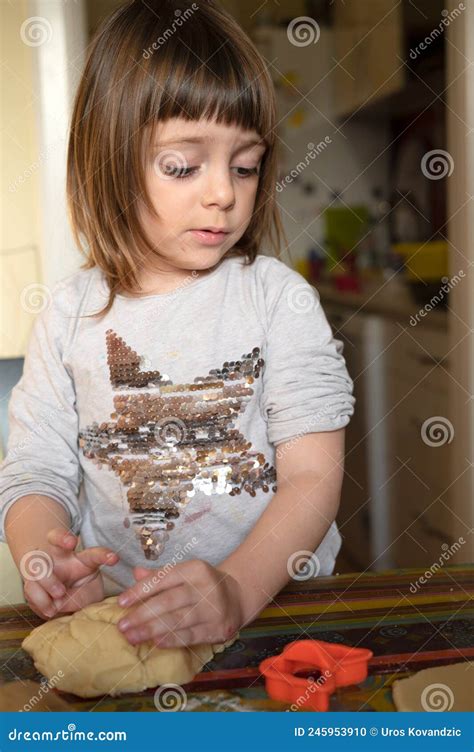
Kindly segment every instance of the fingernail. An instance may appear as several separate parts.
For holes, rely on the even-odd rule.
[[[122,631],[126,631],[129,627],[130,625],[130,621],[128,620],[123,620],[118,623],[119,630]]]
[[[128,596],[119,596],[118,601],[119,605],[124,606],[126,606],[130,604],[131,600]]]

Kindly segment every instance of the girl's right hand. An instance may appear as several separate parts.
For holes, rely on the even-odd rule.
[[[42,563],[46,565],[47,573],[42,579],[28,578],[27,565],[28,553],[23,557],[24,565],[20,568],[24,581],[24,593],[26,601],[32,610],[43,619],[49,619],[57,615],[74,612],[93,602],[101,601],[104,596],[104,588],[100,569],[102,565],[113,566],[118,562],[119,558],[115,552],[105,547],[92,547],[76,553],[75,549],[78,540],[76,536],[62,528],[53,528],[47,535],[48,545],[45,551],[36,553],[37,557],[44,558]]]

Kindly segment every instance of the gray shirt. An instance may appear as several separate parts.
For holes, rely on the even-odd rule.
[[[353,384],[345,366],[342,343],[334,338],[314,288],[298,273],[276,258],[260,255],[250,266],[238,257],[226,258],[204,277],[192,275],[174,291],[135,299],[119,295],[103,320],[83,317],[104,307],[108,290],[100,269],[81,270],[56,285],[49,304],[35,319],[21,379],[12,391],[9,409],[10,431],[7,454],[0,468],[0,537],[3,542],[5,513],[16,500],[27,494],[44,494],[57,500],[70,512],[72,532],[81,535],[83,547],[104,545],[119,553],[120,563],[102,570],[121,590],[135,583],[132,566],[160,567],[197,557],[217,566],[247,537],[276,491],[275,453],[277,445],[311,432],[330,431],[346,426],[354,410]],[[319,575],[331,574],[341,541],[335,521],[314,553]]]

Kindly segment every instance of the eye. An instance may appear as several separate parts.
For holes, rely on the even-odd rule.
[[[200,168],[196,167],[181,167],[172,164],[163,166],[163,171],[167,176],[182,180],[191,177]],[[244,179],[258,174],[258,167],[249,168],[237,167],[232,169],[240,171],[237,177]]]
[[[258,168],[256,167],[251,168],[237,167],[236,170],[239,170],[244,172],[244,174],[240,174],[239,177],[243,178],[247,178],[252,176],[253,175],[258,175]]]
[[[164,174],[168,177],[171,177],[181,179],[191,176],[197,168],[193,167],[182,167],[178,165],[168,164],[169,165],[164,165],[162,169]]]

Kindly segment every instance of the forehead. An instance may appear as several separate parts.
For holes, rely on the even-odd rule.
[[[164,122],[157,123],[153,128],[152,141],[155,145],[204,143],[231,147],[245,145],[260,147],[264,149],[267,145],[264,138],[259,135],[256,130],[247,130],[236,124],[229,125],[211,120],[204,119],[193,121],[186,120],[182,118],[172,118]]]

